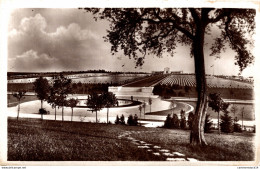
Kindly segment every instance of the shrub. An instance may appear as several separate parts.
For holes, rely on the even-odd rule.
[[[227,133],[232,133],[233,131],[232,118],[233,117],[229,116],[229,111],[224,111],[224,115],[222,116],[221,117],[221,124],[220,122],[221,131]]]
[[[164,122],[164,127],[167,128],[171,128],[171,121],[172,117],[171,119],[170,114],[168,114],[165,121]]]
[[[180,115],[181,116],[180,123],[180,128],[182,129],[186,129],[186,122],[185,111],[183,110],[181,110]]]
[[[50,114],[50,112],[45,110],[44,108],[40,108],[39,110],[39,114],[44,114],[42,115]]]
[[[120,120],[118,116],[118,114],[116,117],[115,124],[120,124]]]
[[[179,128],[180,123],[177,115],[175,113],[172,118],[170,115],[171,114],[168,114],[165,121],[164,122],[164,126],[162,127],[169,128]]]
[[[128,125],[133,126],[137,126],[138,124],[138,118],[136,114],[135,114],[134,118],[133,115],[129,115],[127,122]]]
[[[191,111],[188,116],[188,123],[187,121],[189,129],[191,130],[192,128],[193,119],[194,115]]]
[[[123,125],[125,125],[125,118],[123,114],[122,114],[120,118],[120,119],[119,123]]]

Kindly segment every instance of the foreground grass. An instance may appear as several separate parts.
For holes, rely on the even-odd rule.
[[[122,140],[118,139],[118,135],[122,134],[125,130],[133,130],[136,128],[126,126],[89,123],[76,122],[44,121],[33,119],[21,119],[17,121],[14,119],[8,119],[8,160],[13,161],[35,161],[39,160],[48,161],[58,161],[62,160],[71,161],[118,161],[137,161],[135,160],[144,161],[151,160],[156,161],[161,160],[165,160],[164,158],[155,156],[152,154],[147,154],[145,150],[139,149],[134,144],[129,144],[129,140]]]
[[[13,161],[35,161],[39,160],[44,161],[59,161],[63,160],[70,161],[147,161],[156,161],[165,160],[166,157],[156,156],[143,149],[138,149],[137,146],[124,139],[118,139],[119,135],[127,131],[141,131],[142,134],[133,133],[131,136],[151,144],[156,145],[185,154],[188,157],[192,157],[199,160],[216,161],[249,161],[254,160],[254,145],[253,147],[254,137],[252,134],[236,134],[228,135],[206,134],[206,138],[209,144],[207,147],[193,147],[189,145],[189,131],[164,129],[160,128],[130,127],[132,126],[113,125],[77,122],[42,121],[37,119],[21,119],[17,121],[11,118],[8,121],[8,160]]]

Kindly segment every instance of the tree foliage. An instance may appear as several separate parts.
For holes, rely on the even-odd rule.
[[[221,116],[221,124],[220,122],[221,130],[222,132],[229,133],[233,132],[233,122],[232,118],[229,114],[229,111],[225,111],[224,113],[225,114]]]
[[[67,102],[67,106],[71,107],[72,111],[71,117],[71,121],[73,121],[73,108],[76,107],[79,102],[79,100],[74,98],[70,98]]]
[[[187,121],[189,129],[191,130],[192,128],[193,119],[194,115],[191,111],[188,116],[188,121]]]
[[[89,96],[88,94],[88,98],[86,104],[91,110],[92,112],[95,111],[96,113],[96,123],[98,122],[97,117],[97,112],[101,110],[103,106],[103,104],[101,96],[94,92],[92,92]]]
[[[34,85],[34,89],[38,99],[41,100],[41,108],[44,108],[42,107],[43,103],[44,100],[48,100],[49,93],[50,89],[50,87],[49,83],[47,79],[42,77],[41,75],[40,77],[35,80]]]
[[[186,121],[185,112],[186,111],[182,110],[180,112],[180,118],[181,116],[180,121],[180,128],[182,129],[186,129]]]
[[[164,122],[164,127],[167,128],[172,128],[176,129],[180,127],[180,121],[177,115],[175,114],[173,114],[172,118],[170,114],[168,114],[165,121]]]
[[[138,124],[138,118],[136,114],[135,115],[134,117],[132,114],[130,114],[127,121],[127,124],[131,126],[137,126]]]
[[[213,108],[211,109],[218,113],[218,129],[220,135],[220,111],[225,112],[226,112],[228,107],[229,107],[230,104],[223,101],[223,99],[221,98],[219,93],[213,93],[209,94],[209,99],[208,103],[209,107]]]
[[[107,123],[109,123],[109,108],[117,105],[117,99],[115,95],[116,94],[114,94],[111,92],[103,92],[100,97],[100,98],[102,101],[102,106],[106,107],[107,109]]]
[[[105,19],[110,21],[109,29],[105,38],[106,41],[111,43],[111,50],[112,54],[122,49],[126,56],[135,60],[136,66],[142,66],[147,55],[155,55],[161,58],[165,52],[173,55],[178,44],[190,46],[190,54],[194,59],[196,79],[196,89],[198,93],[198,100],[194,116],[193,128],[191,131],[191,143],[195,145],[207,145],[203,131],[205,121],[207,104],[207,88],[205,70],[204,47],[205,43],[205,35],[213,32],[216,26],[220,31],[220,35],[216,37],[211,47],[211,55],[218,55],[221,51],[225,50],[226,44],[236,52],[235,60],[241,71],[254,61],[254,57],[250,50],[253,45],[252,35],[254,34],[255,24],[254,18],[256,13],[255,9],[207,8],[119,8],[108,8],[104,9],[92,8],[84,8],[84,10],[93,13],[95,19]]]
[[[68,95],[72,93],[71,83],[71,79],[67,79],[63,74],[59,74],[61,75],[54,77],[54,80],[53,85],[51,91],[52,92],[49,98],[51,102],[49,103],[52,103],[62,108],[62,121],[64,121],[64,106],[68,105],[67,104],[67,99],[66,99]]]
[[[87,11],[93,13],[95,19],[107,19],[110,23],[108,34],[104,39],[112,44],[111,50],[113,54],[119,50],[123,50],[125,55],[136,60],[136,65],[139,66],[143,64],[146,54],[152,54],[161,57],[163,53],[169,53],[173,55],[178,43],[191,46],[191,55],[194,56],[192,43],[195,39],[197,29],[203,25],[205,28],[205,33],[211,33],[214,24],[218,27],[221,32],[220,36],[216,37],[211,47],[212,55],[217,55],[223,50],[225,50],[225,44],[229,44],[230,48],[238,54],[235,56],[236,62],[242,70],[255,59],[248,48],[253,45],[252,39],[247,39],[254,34],[255,24],[254,18],[256,13],[255,9],[216,8],[167,8],[163,9],[159,8],[108,8],[104,9],[92,8],[83,8]],[[138,55],[139,52],[143,55]]]

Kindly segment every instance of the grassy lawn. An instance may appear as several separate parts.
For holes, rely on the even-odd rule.
[[[193,147],[189,145],[189,131],[158,128],[150,128],[129,126],[100,124],[79,122],[42,121],[37,119],[21,119],[17,121],[13,118],[8,118],[8,160],[11,161],[60,161],[64,160],[69,161],[156,161],[165,160],[164,156],[156,156],[149,152],[143,149],[139,149],[127,139],[117,137],[127,131],[141,131],[143,134],[133,133],[130,135],[135,138],[157,146],[182,153],[188,157],[192,157],[199,160],[214,161],[237,161],[247,161],[254,160],[254,134],[245,133],[239,134],[225,134],[219,135],[212,133],[206,135],[206,139],[209,143],[209,147]]]
[[[16,98],[10,94],[8,94],[7,97],[8,103],[8,107],[13,107],[18,105],[18,102]],[[38,100],[37,96],[33,95],[27,95],[23,97],[25,98],[21,100],[21,104],[22,103],[30,101]]]

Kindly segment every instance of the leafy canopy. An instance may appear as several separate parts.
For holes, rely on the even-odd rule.
[[[196,38],[198,31],[205,27],[205,34],[210,34],[214,24],[218,27],[221,33],[220,36],[216,37],[212,46],[211,47],[212,55],[218,55],[223,50],[225,50],[225,44],[229,44],[229,47],[236,52],[236,62],[239,66],[241,71],[250,64],[252,63],[254,58],[250,51],[250,47],[253,45],[252,36],[254,34],[255,24],[254,18],[256,13],[254,9],[236,9],[226,8],[222,9],[206,8],[166,8],[162,9],[158,8],[108,8],[104,9],[92,8],[83,8],[88,12],[94,13],[94,19],[105,19],[110,21],[110,26],[105,40],[112,44],[111,50],[113,54],[119,50],[123,50],[125,55],[135,59],[136,66],[142,66],[147,53],[161,57],[166,52],[172,55],[178,43],[185,45],[189,45],[191,49],[191,56],[194,56],[193,43],[196,43]]]

